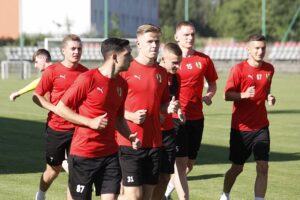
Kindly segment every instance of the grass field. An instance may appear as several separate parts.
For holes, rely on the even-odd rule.
[[[44,169],[44,141],[43,130],[47,112],[37,107],[31,100],[31,93],[24,95],[13,103],[8,101],[8,97],[11,92],[26,84],[31,80],[0,80],[0,200],[25,200],[33,199],[38,187],[39,180],[41,173]],[[300,97],[300,74],[276,74],[273,80],[272,92],[277,98],[276,106],[268,108],[269,113],[271,137],[271,149],[269,183],[266,199],[273,200],[296,200],[300,199],[300,116],[300,109],[299,105]],[[227,74],[221,74],[218,83],[218,91],[212,106],[204,108],[206,116],[203,143],[194,169],[189,177],[191,200],[217,200],[221,194],[224,173],[229,168],[228,155],[228,146],[231,112],[231,103],[222,100],[222,93]],[[245,166],[244,172],[239,177],[232,191],[231,196],[233,200],[253,200],[253,186],[256,174],[254,160],[250,160]],[[51,187],[47,195],[47,200],[59,200],[66,198],[67,175],[63,172]],[[175,192],[172,199],[177,199]]]

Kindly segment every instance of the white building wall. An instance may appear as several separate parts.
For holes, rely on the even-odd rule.
[[[67,20],[69,20],[71,24],[70,29],[70,33],[79,34],[84,33],[90,31],[91,27],[91,0],[22,0],[22,14],[23,32],[31,34],[44,33],[51,33],[58,36],[59,35],[68,33],[66,23]]]

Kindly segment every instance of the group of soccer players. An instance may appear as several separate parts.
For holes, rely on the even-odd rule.
[[[40,69],[43,73],[41,79],[36,81],[36,87],[33,97],[35,103],[49,111],[45,132],[46,136],[46,169],[40,179],[39,191],[35,194],[37,200],[45,199],[47,190],[58,175],[64,165],[68,163],[66,169],[69,173],[67,199],[92,199],[92,190],[104,200],[125,199],[151,199],[158,200],[170,198],[171,192],[175,187],[179,199],[190,199],[188,186],[187,175],[193,168],[201,143],[204,125],[203,104],[210,105],[217,90],[216,82],[218,78],[213,62],[208,56],[194,49],[196,32],[192,23],[184,21],[176,26],[175,39],[177,43],[160,44],[161,31],[159,27],[149,24],[140,25],[137,30],[137,42],[138,54],[136,58],[132,58],[130,45],[128,40],[117,38],[106,39],[101,45],[101,52],[105,61],[97,68],[89,70],[79,63],[82,52],[82,45],[79,37],[72,34],[66,36],[63,41],[61,50],[64,57],[63,61],[51,64],[51,56],[44,51],[41,55],[36,53],[33,58],[36,68],[41,59]],[[255,186],[255,199],[263,199],[266,191],[269,147],[270,143],[265,100],[274,105],[275,97],[269,93],[274,70],[273,66],[263,61],[266,44],[265,38],[260,35],[253,35],[249,38],[247,47],[249,58],[232,68],[225,90],[225,100],[234,101],[230,142],[230,158],[232,165],[225,176],[222,200],[230,199],[229,193],[237,176],[241,173],[244,164],[252,152],[257,160],[257,178]],[[19,91],[12,94],[9,99],[13,100],[23,93]],[[207,83],[207,90],[203,92],[205,79]],[[160,57],[158,62],[160,46],[161,48]]]

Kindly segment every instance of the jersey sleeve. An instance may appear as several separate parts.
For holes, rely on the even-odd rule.
[[[207,70],[206,70],[204,75],[206,80],[208,81],[206,82],[213,82],[217,80],[218,78],[218,76],[213,62],[208,56],[207,59]]]
[[[225,92],[232,91],[239,92],[240,78],[240,74],[237,66],[233,67],[232,67],[229,74],[225,87]]]
[[[64,104],[70,108],[74,108],[73,109],[77,107],[83,99],[85,99],[88,93],[89,87],[91,81],[83,74],[80,74],[75,81],[71,86],[66,92],[61,99],[61,100]]]
[[[23,88],[18,91],[18,94],[21,95],[33,90],[37,87],[38,84],[41,79],[42,78],[38,78],[34,80]]]
[[[53,86],[53,70],[49,68],[47,68],[43,73],[41,78],[36,88],[35,92],[40,95],[43,96],[48,92],[50,92],[52,90]]]

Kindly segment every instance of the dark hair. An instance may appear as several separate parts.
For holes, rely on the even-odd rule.
[[[33,54],[32,59],[33,63],[34,62],[36,61],[36,57],[40,55],[45,56],[46,58],[46,62],[51,62],[51,56],[48,50],[44,49],[39,49]]]
[[[256,41],[266,41],[266,40],[265,36],[264,36],[260,34],[253,34],[248,37],[247,42]]]
[[[176,55],[177,56],[182,56],[182,51],[179,46],[175,43],[168,43],[163,47],[163,51],[168,51]]]
[[[195,28],[192,22],[186,21],[183,21],[179,22],[176,26],[176,31],[177,31],[183,26],[189,26]]]
[[[105,40],[104,40],[101,45],[101,52],[104,58],[105,61],[110,54],[111,56],[111,53],[117,53],[123,51],[125,47],[129,45],[129,41],[125,39],[115,38],[109,38]]]

